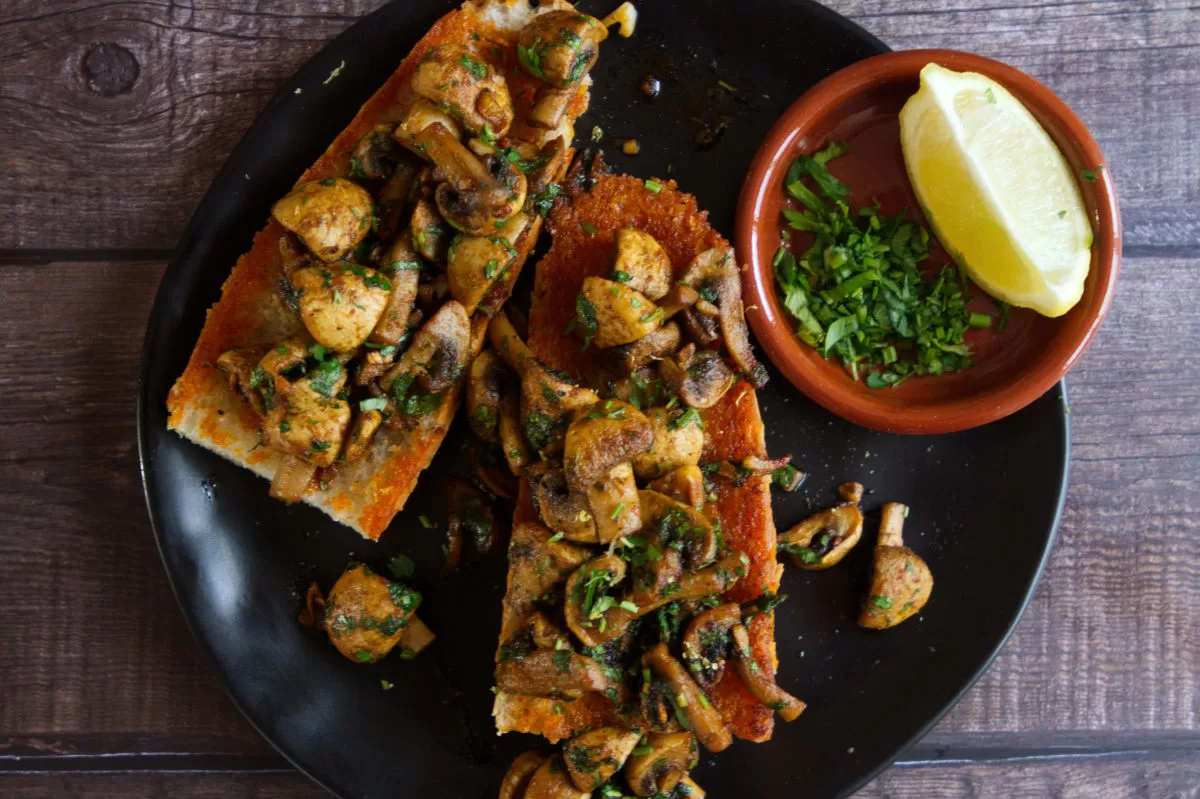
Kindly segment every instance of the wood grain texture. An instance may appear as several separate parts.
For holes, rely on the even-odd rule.
[[[246,0],[198,0],[189,3],[77,0],[9,0],[0,7],[0,165],[0,214],[11,223],[0,229],[0,248],[171,248],[199,198],[234,145],[281,82],[328,40],[379,3],[374,0],[322,1],[259,4]],[[1200,14],[1182,4],[1133,0],[1044,3],[1034,0],[999,4],[945,0],[831,0],[827,5],[852,18],[897,49],[940,47],[969,50],[1007,61],[1033,74],[1067,99],[1092,130],[1106,154],[1116,180],[1126,226],[1127,247],[1200,244],[1200,106],[1193,80],[1200,71]],[[88,56],[103,42],[123,48],[138,62],[137,77],[127,86],[114,76],[110,84],[89,75]],[[88,170],[77,168],[86,152]]]
[[[0,194],[0,214],[7,220],[0,235],[0,248],[171,248],[199,199],[229,153],[278,86],[325,43],[379,4],[376,0],[308,0],[300,3],[241,0],[181,2],[8,0],[0,6],[0,166],[4,189]],[[104,69],[120,56],[102,57],[95,49],[104,44],[117,47],[137,64],[124,80]],[[335,84],[311,91],[337,91]]]
[[[168,249],[228,152],[284,77],[379,0],[9,1],[0,4],[0,275],[0,385],[5,386],[0,457],[0,776],[1,796],[307,797],[324,795],[276,757],[227,700],[176,608],[149,532],[137,471],[134,407],[142,334]],[[926,739],[859,795],[863,797],[1142,797],[1200,797],[1200,384],[1190,363],[1200,337],[1200,124],[1200,10],[1181,1],[827,0],[895,48],[952,47],[1001,58],[1035,75],[1065,97],[1097,135],[1118,185],[1128,238],[1116,304],[1098,338],[1070,379],[1073,474],[1060,538],[1029,611],[991,670]],[[77,252],[76,262],[49,251]]]
[[[1200,755],[1170,760],[1067,762],[984,763],[964,765],[901,766],[891,770],[858,794],[858,799],[929,799],[933,797],[1002,797],[1006,799],[1142,799],[1196,799],[1200,793]],[[296,773],[258,773],[190,774],[25,775],[6,778],[2,784],[9,799],[47,799],[67,796],[82,799],[125,799],[129,797],[188,799],[315,799],[328,795]],[[702,770],[696,779],[703,780]]]

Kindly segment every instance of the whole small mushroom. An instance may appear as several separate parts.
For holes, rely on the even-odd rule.
[[[873,574],[871,584],[858,619],[858,624],[864,628],[881,630],[896,626],[921,610],[930,597],[933,584],[931,572],[923,559],[903,544],[902,534],[904,521],[908,514],[908,507],[899,503],[888,503],[883,507],[878,542],[874,553]]]

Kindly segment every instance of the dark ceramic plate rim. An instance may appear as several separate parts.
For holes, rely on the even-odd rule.
[[[394,0],[356,22],[324,46],[283,83],[230,154],[192,216],[164,272],[149,319],[143,347],[136,408],[139,470],[152,533],[170,585],[187,625],[233,704],[259,735],[303,775],[333,795],[350,796],[337,787],[338,780],[301,761],[265,731],[238,695],[235,678],[221,664],[209,640],[198,633],[197,610],[186,602],[177,578],[167,555],[168,541],[154,498],[156,478],[146,409],[158,399],[150,397],[147,376],[158,345],[156,334],[162,326],[166,310],[164,287],[184,270],[186,251],[199,230],[205,227],[233,181],[238,179],[232,166],[253,149],[257,139],[269,125],[278,105],[299,89],[319,81],[331,70],[329,51],[343,49],[344,43],[371,25],[399,0]],[[892,765],[902,753],[918,741],[949,712],[988,669],[1008,641],[1032,599],[1033,593],[1045,570],[1057,536],[1065,506],[1069,475],[1070,453],[1070,418],[1062,413],[1063,456],[1059,486],[1053,518],[1035,569],[1029,576],[1019,604],[1003,634],[957,692],[917,730],[875,766],[869,769],[837,796],[848,797]],[[791,4],[876,48],[881,53],[891,50],[883,42],[846,18],[811,0],[791,0]],[[1059,406],[1065,411],[1067,388],[1065,380],[1058,382]]]

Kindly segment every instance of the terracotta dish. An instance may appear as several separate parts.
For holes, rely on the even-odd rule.
[[[968,53],[946,50],[915,50],[877,55],[825,78],[787,109],[770,131],[753,160],[742,191],[736,223],[736,243],[741,257],[750,263],[742,275],[750,325],[772,361],[797,388],[830,411],[856,423],[881,431],[914,434],[946,433],[975,427],[1013,414],[1051,389],[1074,365],[1101,326],[1115,291],[1121,248],[1121,227],[1115,188],[1098,145],[1072,110],[1048,88],[1014,67]],[[966,340],[975,350],[975,365],[959,373],[910,379],[895,388],[873,389],[852,379],[837,360],[827,360],[793,334],[796,324],[777,295],[771,260],[780,244],[784,175],[797,154],[812,152],[837,139],[849,143],[850,153],[830,163],[830,171],[850,186],[852,206],[869,205],[877,198],[888,215],[906,208],[910,217],[926,225],[906,175],[900,143],[898,113],[907,99],[918,90],[920,69],[931,61],[957,71],[979,72],[998,81],[1023,102],[1053,138],[1078,176],[1083,168],[1097,172],[1095,181],[1078,180],[1094,233],[1091,264],[1082,299],[1068,314],[1052,320],[1025,309],[1011,309],[1005,329],[972,330]],[[951,259],[939,245],[926,263],[939,268]],[[995,311],[995,305],[985,296],[971,302],[970,310]]]

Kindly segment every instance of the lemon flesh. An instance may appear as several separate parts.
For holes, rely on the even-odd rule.
[[[920,202],[939,240],[976,283],[995,298],[1052,317],[1063,315],[1080,300],[1089,268],[1092,232],[1076,179],[1059,149],[1029,111],[1001,85],[978,73],[958,73],[930,63],[920,72],[920,88],[900,111],[901,141],[907,172]]]

